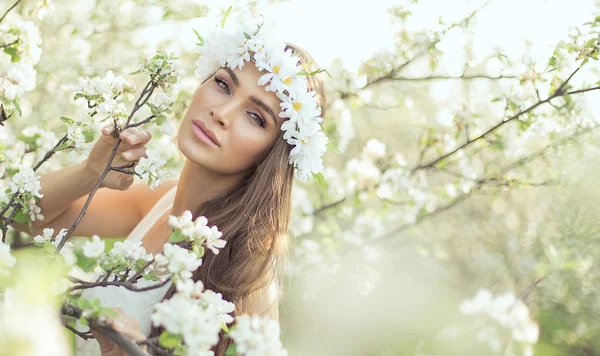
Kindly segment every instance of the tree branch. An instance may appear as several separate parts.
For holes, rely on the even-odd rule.
[[[17,0],[4,14],[0,19],[0,21],[1,23],[3,19],[4,21],[4,19],[8,14],[11,10],[12,10],[19,4],[21,0]]]
[[[134,356],[151,356],[141,349],[137,343],[129,338],[113,329],[104,317],[100,317],[98,318],[93,318],[87,319],[90,328],[103,334],[107,337],[129,355]],[[68,316],[79,319],[83,316],[83,310],[70,304],[64,304],[61,309],[62,314]]]
[[[578,72],[581,67],[580,66],[568,77],[554,93],[544,100],[539,101],[525,109],[520,111],[509,118],[501,121],[483,133],[476,137],[467,141],[455,149],[434,159],[427,163],[416,166],[413,171],[430,168],[434,166],[439,162],[453,155],[459,151],[484,138],[501,127],[544,104],[557,97],[567,94],[573,94],[596,89],[600,89],[600,86],[571,92],[566,92],[564,89],[568,83],[569,80]]]
[[[69,276],[68,279],[72,282],[78,284],[69,288],[68,287],[68,292],[99,287],[115,286],[124,288],[131,291],[138,292],[146,291],[150,290],[157,289],[167,284],[171,279],[169,278],[165,279],[163,282],[144,287],[140,287],[136,286],[133,282],[129,281],[111,281],[89,282],[78,279],[74,277]]]

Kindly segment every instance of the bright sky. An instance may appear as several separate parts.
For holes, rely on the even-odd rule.
[[[385,48],[393,48],[395,29],[388,11],[393,5],[406,4],[410,0],[384,0],[354,1],[330,0],[289,0],[270,5],[263,5],[257,9],[266,19],[276,23],[278,35],[283,39],[305,48],[311,53],[321,67],[328,68],[335,57],[342,58],[345,69],[356,70],[362,61],[371,58],[376,51]],[[533,59],[545,64],[558,41],[566,39],[570,29],[593,19],[594,0],[493,0],[480,12],[472,23],[473,34],[473,52],[478,60],[499,49],[513,59],[518,59],[525,53],[528,45]],[[439,29],[438,20],[440,14],[445,24],[458,21],[483,5],[487,0],[419,0],[407,25],[409,30],[430,29]],[[220,19],[220,12],[232,5],[237,6],[248,2],[241,0],[234,2],[225,2],[221,0],[197,0],[201,3],[209,6],[213,14],[183,27],[172,26],[157,28],[148,33],[147,41],[152,42],[162,37],[178,38],[181,46],[192,49],[196,40],[191,28],[196,28],[201,34]],[[447,54],[443,70],[448,76],[462,73],[465,37],[462,31],[450,31],[438,46]],[[586,93],[589,102],[599,102],[592,110],[600,118],[600,93]],[[577,86],[584,80],[594,82],[588,72],[580,72],[571,82]],[[453,92],[450,82],[435,84],[434,91],[441,93]],[[419,68],[413,66],[408,74],[417,76]]]
[[[407,0],[373,0],[367,1],[315,0],[290,0],[271,5],[263,6],[260,11],[265,17],[278,23],[277,30],[283,38],[308,50],[323,67],[327,67],[335,57],[341,57],[347,69],[356,69],[361,61],[370,58],[375,51],[392,45],[395,33],[388,10],[394,5],[407,3]],[[494,0],[478,16],[475,23],[476,35],[475,53],[483,56],[496,47],[502,48],[508,55],[517,56],[524,52],[524,40],[528,38],[534,45],[534,53],[546,57],[558,40],[565,37],[569,29],[592,19],[593,0]],[[414,11],[413,19],[409,24],[409,29],[437,28],[438,15],[446,22],[457,21],[486,2],[482,0],[420,0]],[[231,3],[217,0],[204,0],[200,3],[210,6],[213,14],[194,23],[194,27],[199,30],[215,23],[220,11],[226,9]],[[443,45],[445,50],[459,47],[463,41],[461,35],[455,34],[444,41]],[[180,37],[184,43],[195,43],[193,33],[184,31]]]

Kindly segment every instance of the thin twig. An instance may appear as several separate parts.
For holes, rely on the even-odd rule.
[[[10,43],[2,45],[0,45],[0,48],[6,48],[15,44],[19,42],[19,39],[16,40]]]
[[[0,19],[0,21],[1,23],[3,19],[4,21],[4,19],[8,14],[11,10],[12,10],[19,4],[21,0],[17,0],[5,13]]]
[[[70,325],[69,325],[67,321],[63,319],[63,325],[69,330],[78,336],[85,340],[92,339],[96,338],[92,335],[90,331],[85,332],[81,332],[76,329]]]
[[[434,167],[437,163],[453,155],[463,149],[484,138],[506,124],[520,117],[555,98],[567,94],[579,93],[596,89],[600,89],[600,86],[583,90],[569,92],[563,91],[568,82],[578,71],[582,67],[580,66],[568,77],[554,93],[544,100],[539,101],[525,109],[518,112],[509,118],[508,119],[504,119],[480,135],[472,139],[467,141],[453,150],[434,159],[427,163],[419,165],[413,168],[413,171]]]
[[[134,283],[127,281],[110,281],[92,282],[88,282],[72,277],[67,277],[70,281],[78,284],[69,288],[67,292],[71,292],[77,290],[88,289],[92,288],[101,287],[113,286],[122,287],[130,291],[139,292],[157,289],[167,284],[170,280],[170,278],[165,279],[163,282],[144,287],[137,287]]]

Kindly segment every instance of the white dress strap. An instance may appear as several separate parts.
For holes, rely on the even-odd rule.
[[[164,194],[152,208],[140,221],[130,233],[126,240],[137,242],[142,240],[143,238],[153,225],[166,211],[172,207],[177,189],[176,185]]]

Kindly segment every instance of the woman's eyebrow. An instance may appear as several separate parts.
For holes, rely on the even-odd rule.
[[[238,78],[237,77],[237,76],[230,68],[225,66],[226,67],[221,67],[226,70],[232,79],[233,82],[236,87],[239,87],[240,83]]]
[[[277,125],[277,120],[275,115],[271,108],[260,99],[259,98],[255,96],[251,96],[250,99],[253,103],[259,106],[269,114],[272,118],[275,125]],[[235,86],[238,87],[240,86],[240,82],[237,76],[230,68],[225,66],[226,67],[222,67],[230,76]]]
[[[254,96],[251,96],[250,99],[251,101],[265,110],[272,118],[275,125],[277,125],[277,121],[274,113],[268,105],[258,98]]]

